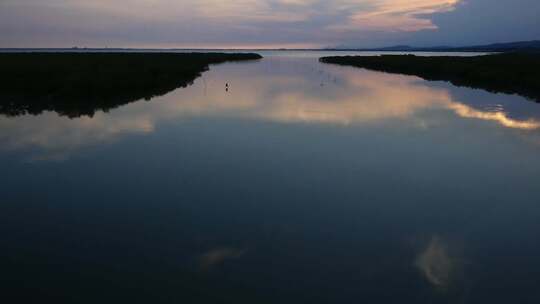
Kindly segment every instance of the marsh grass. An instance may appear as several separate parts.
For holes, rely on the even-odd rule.
[[[505,53],[501,54],[466,57],[439,56],[425,57],[410,55],[357,56],[322,57],[319,61],[326,63],[353,66],[379,71],[418,76],[427,80],[437,80],[450,81],[453,85],[484,89],[496,93],[518,94],[533,100],[540,102],[540,53]]]
[[[165,94],[177,88],[186,86],[208,69],[209,65],[231,61],[254,60],[263,58],[256,54],[194,53],[1,53],[0,58],[0,113],[11,116],[27,114],[38,114],[44,111],[52,111],[71,117],[86,115],[92,116],[97,110],[107,111],[124,104],[141,99],[148,99]]]

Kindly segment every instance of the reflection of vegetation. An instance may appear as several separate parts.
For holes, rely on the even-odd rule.
[[[320,58],[321,62],[344,65],[350,65],[380,71],[412,75],[416,75],[428,80],[444,80],[449,81],[456,85],[486,89],[493,92],[516,93],[540,102],[540,54],[530,53],[508,53],[502,54],[468,57],[420,57],[412,55],[357,56],[329,57]]]
[[[0,113],[9,115],[38,114],[44,111],[53,111],[72,117],[84,115],[93,115],[96,110],[108,110],[142,98],[147,99],[167,93],[179,87],[187,86],[212,64],[233,61],[261,59],[260,55],[254,54],[196,53],[15,53],[0,54],[0,65],[2,69],[0,76]]]

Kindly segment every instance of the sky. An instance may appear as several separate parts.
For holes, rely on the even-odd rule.
[[[99,0],[0,0],[0,47],[131,47],[154,48],[310,48],[333,47],[376,47],[407,44],[418,46],[450,45],[454,46],[540,39],[540,0],[225,0],[125,0],[121,1]]]

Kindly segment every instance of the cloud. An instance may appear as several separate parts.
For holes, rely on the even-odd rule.
[[[461,0],[371,0],[372,9],[363,11],[354,12],[350,18],[350,22],[346,25],[351,29],[357,29],[387,31],[412,31],[429,30],[438,29],[429,17],[432,14],[452,11]]]
[[[0,34],[5,38],[2,46],[38,46],[46,44],[88,44],[102,46],[110,41],[117,46],[135,45],[142,46],[229,46],[287,45],[310,46],[321,46],[334,43],[346,37],[373,32],[406,32],[437,29],[430,18],[432,14],[451,11],[462,0],[239,0],[127,0],[122,2],[103,0],[4,0],[0,5]]]

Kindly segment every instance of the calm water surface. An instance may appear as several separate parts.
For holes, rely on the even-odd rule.
[[[261,61],[215,65],[191,86],[148,101],[139,101],[96,116],[71,119],[50,112],[37,116],[0,117],[0,187],[2,194],[0,209],[2,289],[23,299],[77,303],[139,302],[154,303],[540,303],[540,105],[520,97],[456,87],[447,83],[317,63],[318,53],[273,53]]]

